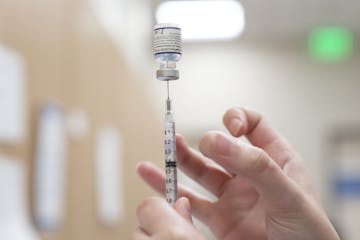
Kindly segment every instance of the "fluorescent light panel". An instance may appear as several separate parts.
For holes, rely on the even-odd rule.
[[[156,13],[156,19],[157,23],[175,23],[181,26],[183,39],[190,41],[213,40],[226,40],[235,38],[240,35],[244,28],[245,23],[244,10],[240,2],[233,0],[198,0],[196,1],[165,1],[158,6]]]

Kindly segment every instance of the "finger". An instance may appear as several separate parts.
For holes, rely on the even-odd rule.
[[[291,199],[292,200],[298,195],[299,191],[297,187],[292,181],[290,181],[280,168],[262,149],[252,146],[241,141],[236,138],[226,135],[220,132],[208,132],[200,142],[200,151],[206,156],[212,159],[221,165],[228,171],[244,177],[252,183],[261,196],[265,198],[268,203],[274,206],[274,204],[278,206]]]
[[[190,223],[193,223],[191,214],[190,209],[190,204],[189,200],[185,197],[181,197],[176,201],[174,205],[174,209],[186,220]]]
[[[251,143],[256,146],[263,149],[282,167],[291,159],[297,159],[295,156],[296,152],[290,145],[276,130],[272,128],[262,116],[258,113],[254,111],[243,108],[230,108],[224,115],[223,120],[224,124],[233,136],[238,137],[244,135],[248,138]]]
[[[226,182],[232,178],[232,176],[222,168],[220,168],[217,164],[206,158],[202,155],[189,147],[185,142],[184,137],[177,135],[177,159],[181,170],[192,179],[200,184],[209,191],[219,198],[223,192],[223,188]]]
[[[130,240],[150,240],[150,236],[146,233],[139,227],[133,232],[133,233],[130,238]]]
[[[288,143],[286,139],[273,128],[270,125],[259,113],[245,108],[230,108],[225,114],[223,120],[224,123],[233,136],[237,137],[245,135],[253,145],[263,149],[284,171],[285,174],[287,175],[297,183],[307,192],[315,196],[319,199],[318,193],[311,180],[310,175],[301,158],[292,146]]]
[[[179,216],[176,212],[164,199],[155,197],[150,197],[152,198],[145,199],[139,206],[137,210],[137,215],[141,228],[142,228],[151,235],[155,234],[162,231],[165,226],[175,226],[181,224],[181,221],[184,221],[185,219],[179,217]]]
[[[211,207],[212,203],[204,197],[196,193],[190,189],[178,183],[178,197],[185,197],[189,199],[190,203],[190,209],[194,216],[205,223],[206,223],[213,212]],[[137,171],[140,176],[148,185],[161,194],[164,195],[165,191],[165,177],[163,171],[149,162],[140,163],[137,167]]]
[[[153,239],[191,239],[189,238],[198,239],[204,239],[200,233],[194,228],[194,226],[176,212],[175,209],[162,198],[154,197],[150,197],[152,198],[145,199],[139,206],[137,210],[137,216],[141,227],[153,237]]]

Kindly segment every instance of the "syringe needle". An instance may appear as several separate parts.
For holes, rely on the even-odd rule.
[[[169,95],[169,81],[167,81],[167,92],[166,107],[166,113],[167,115],[171,114],[171,101]]]

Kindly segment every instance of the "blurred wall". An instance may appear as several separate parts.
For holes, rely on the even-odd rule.
[[[65,224],[55,239],[76,239],[80,238],[95,239],[125,239],[135,226],[135,208],[140,199],[152,193],[136,178],[134,171],[136,163],[141,160],[149,160],[160,164],[162,159],[161,140],[161,110],[153,106],[162,106],[165,89],[163,85],[155,81],[145,82],[151,69],[140,69],[137,64],[150,65],[147,57],[142,58],[136,55],[137,61],[131,71],[128,67],[129,62],[102,28],[90,7],[90,1],[82,0],[44,1],[3,0],[0,4],[0,41],[23,54],[28,65],[29,114],[31,118],[27,140],[19,146],[0,146],[0,151],[19,157],[31,168],[35,135],[35,119],[37,108],[41,102],[56,99],[67,108],[79,108],[85,110],[91,121],[91,132],[83,142],[70,142],[68,173],[68,192]],[[245,106],[253,108],[264,114],[273,125],[288,138],[303,156],[324,196],[330,184],[325,179],[327,168],[326,147],[327,137],[336,126],[354,125],[360,123],[360,112],[358,108],[360,83],[357,79],[360,73],[360,56],[357,47],[352,58],[337,64],[325,64],[310,58],[307,52],[305,39],[251,39],[245,37],[229,43],[214,43],[184,44],[184,54],[179,64],[181,80],[171,84],[171,88],[178,130],[195,145],[206,130],[222,128],[222,113],[231,106]],[[123,135],[125,146],[124,164],[126,216],[117,229],[106,229],[96,220],[94,205],[94,139],[97,128],[105,123],[114,123]],[[127,41],[131,42],[130,34]]]
[[[68,151],[66,212],[64,224],[57,234],[43,237],[53,239],[125,239],[136,226],[135,209],[140,200],[150,193],[135,174],[135,165],[142,160],[148,160],[159,163],[162,155],[161,144],[161,117],[153,110],[151,100],[144,88],[141,80],[131,74],[122,56],[101,28],[90,7],[90,1],[80,0],[44,1],[2,0],[0,4],[0,42],[16,51],[23,56],[27,64],[28,92],[27,106],[29,118],[27,136],[25,141],[15,146],[0,146],[0,152],[17,157],[32,170],[36,129],[36,117],[39,105],[47,101],[56,101],[63,105],[65,111],[75,108],[84,110],[90,119],[90,131],[85,139],[78,142],[70,140]],[[123,165],[125,216],[116,228],[106,228],[96,219],[94,183],[94,163],[95,135],[100,126],[108,123],[114,125],[121,132],[124,144]],[[32,189],[32,172],[30,172],[29,189]]]

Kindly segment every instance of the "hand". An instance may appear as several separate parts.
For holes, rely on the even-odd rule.
[[[177,138],[178,163],[180,168],[189,176],[215,195],[218,199],[214,202],[179,184],[179,195],[187,197],[190,201],[191,213],[209,227],[218,239],[231,240],[235,239],[252,240],[333,240],[340,239],[329,221],[321,205],[317,192],[301,159],[292,147],[256,112],[241,108],[232,108],[224,116],[223,121],[232,136],[213,131],[206,133],[200,143],[200,154],[188,147],[182,137]],[[160,193],[164,193],[165,181],[163,171],[148,163],[141,163],[138,168],[138,172],[145,181]],[[239,140],[239,136],[246,136],[252,145]],[[158,222],[162,215],[152,219]]]
[[[152,239],[163,240],[202,240],[204,239],[192,224],[192,220],[190,212],[190,207],[189,200],[184,197],[178,199],[175,203],[173,209],[164,199],[152,197],[145,200],[142,203],[138,208],[137,213],[140,226],[135,230],[130,239],[133,240],[148,240]]]

